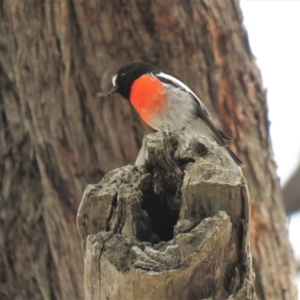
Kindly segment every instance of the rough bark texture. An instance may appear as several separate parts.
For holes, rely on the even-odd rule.
[[[121,64],[141,58],[179,76],[198,94],[209,110],[218,126],[232,136],[235,142],[230,145],[245,162],[244,174],[251,194],[252,217],[251,228],[251,245],[256,276],[256,291],[260,299],[294,299],[296,294],[293,282],[294,265],[285,227],[285,215],[269,139],[266,98],[260,75],[248,45],[246,33],[242,25],[242,17],[237,1],[215,1],[209,0],[187,1],[168,0],[158,1],[128,0],[97,1],[93,0],[30,0],[26,1],[2,0],[0,4],[0,169],[1,180],[0,249],[0,281],[1,298],[8,299],[81,299],[83,295],[83,265],[75,223],[75,217],[83,190],[87,183],[98,182],[108,171],[134,161],[143,136],[147,130],[128,103],[118,98],[104,99],[103,94],[109,89],[111,76]]]
[[[146,136],[135,166],[129,165],[110,172],[98,184],[90,185],[86,188],[78,213],[77,222],[85,255],[85,299],[205,299],[256,299],[254,288],[254,277],[250,249],[250,201],[247,187],[240,169],[231,159],[225,149],[206,139],[181,132],[170,132],[168,130]]]

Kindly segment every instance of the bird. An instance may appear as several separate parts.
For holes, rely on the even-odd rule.
[[[113,89],[107,93],[105,97],[118,93],[124,98],[129,100],[140,116],[149,126],[158,132],[163,125],[167,125],[176,130],[185,130],[191,132],[200,133],[217,142],[220,146],[224,147],[238,166],[243,166],[242,162],[232,151],[227,145],[225,141],[232,140],[229,136],[215,127],[207,110],[201,100],[191,89],[175,76],[161,70],[151,64],[140,61],[136,61],[124,65],[113,75],[112,79]]]

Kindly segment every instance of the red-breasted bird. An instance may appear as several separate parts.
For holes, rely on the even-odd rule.
[[[202,102],[192,90],[177,78],[160,70],[152,65],[142,62],[134,62],[122,66],[112,78],[113,88],[106,96],[118,93],[126,99],[128,99],[135,108],[143,120],[151,127],[158,131],[162,125],[170,125],[171,129],[186,130],[203,134],[215,140],[218,144],[226,149],[233,159],[238,165],[242,165],[241,161],[227,146],[224,140],[232,140],[229,136],[221,131],[216,129],[207,110]]]

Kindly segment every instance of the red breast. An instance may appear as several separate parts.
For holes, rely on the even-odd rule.
[[[141,117],[147,124],[151,126],[151,120],[157,115],[161,114],[166,106],[165,100],[166,101],[163,84],[156,78],[150,74],[146,74],[141,76],[132,83],[130,94],[130,100],[132,104],[135,108]]]

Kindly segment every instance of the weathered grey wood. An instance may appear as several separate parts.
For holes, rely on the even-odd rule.
[[[77,215],[77,225],[81,237],[85,263],[85,299],[223,299],[256,299],[249,242],[249,198],[247,186],[240,168],[231,159],[225,150],[204,137],[183,132],[172,132],[166,128],[163,131],[145,136],[142,148],[134,166],[126,166],[108,173],[99,184],[87,186]]]

